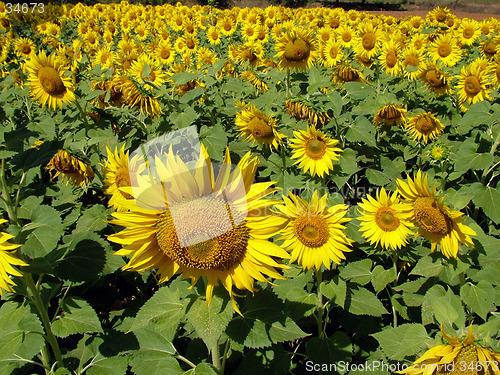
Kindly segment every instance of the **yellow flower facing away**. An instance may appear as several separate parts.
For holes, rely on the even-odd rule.
[[[0,231],[0,296],[3,296],[3,291],[13,292],[12,286],[16,285],[14,281],[11,279],[10,275],[15,276],[22,276],[22,273],[13,266],[27,266],[27,264],[15,255],[15,250],[22,245],[9,243],[8,241],[14,237],[9,234]],[[0,219],[0,224],[7,223],[6,219]]]
[[[412,178],[408,176],[407,182],[400,179],[397,180],[398,192],[403,199],[403,202],[411,204],[413,208],[413,213],[410,219],[418,230],[418,234],[431,241],[431,251],[434,252],[439,244],[442,254],[448,258],[457,258],[460,243],[472,248],[473,244],[471,236],[477,235],[475,231],[463,223],[464,219],[461,212],[453,210],[443,204],[444,197],[438,197],[435,183],[431,189],[429,188],[428,175],[419,170]]]
[[[310,203],[290,192],[289,197],[283,196],[284,203],[275,207],[284,217],[289,219],[287,226],[283,229],[279,239],[284,241],[282,246],[291,252],[291,263],[296,262],[305,269],[317,268],[318,272],[323,264],[329,270],[332,262],[339,264],[345,259],[344,253],[352,251],[349,247],[353,242],[342,231],[346,228],[343,224],[351,220],[345,217],[347,213],[347,206],[343,204],[328,207],[326,194],[319,199],[317,190],[312,195]]]
[[[206,279],[206,301],[210,303],[214,288],[221,282],[229,294],[234,309],[239,313],[233,288],[255,292],[254,281],[269,282],[267,278],[284,279],[279,270],[287,268],[281,261],[289,258],[288,253],[278,245],[267,240],[286,224],[286,219],[275,215],[269,215],[269,208],[279,201],[263,198],[277,190],[269,188],[273,182],[253,183],[259,160],[248,153],[239,161],[236,169],[231,170],[231,159],[228,148],[218,174],[214,173],[214,168],[203,146],[202,153],[193,170],[189,170],[185,163],[171,152],[156,157],[153,172],[143,178],[138,176],[138,186],[136,190],[143,193],[125,203],[129,211],[113,213],[112,223],[126,228],[122,231],[109,236],[109,240],[123,246],[115,255],[131,257],[124,270],[143,272],[156,269],[160,283],[166,282],[176,274],[191,279],[193,286],[201,276]],[[126,192],[134,195],[134,188],[122,188]],[[242,195],[234,194],[238,190]]]
[[[76,186],[81,186],[85,184],[89,184],[94,178],[94,172],[90,166],[64,150],[59,150],[50,160],[46,167],[52,175],[52,179],[56,178],[60,175],[62,175],[62,180],[66,185],[70,182]]]
[[[43,106],[47,105],[54,110],[57,106],[62,109],[63,103],[69,104],[75,101],[74,86],[71,76],[66,74],[69,70],[53,55],[47,56],[43,50],[37,55],[33,53],[25,65],[29,73],[27,85],[31,86],[30,95]]]
[[[375,126],[383,124],[390,126],[394,125],[401,126],[406,123],[406,118],[407,110],[401,105],[394,105],[386,105],[380,108],[375,114],[373,122]]]
[[[333,161],[339,160],[339,153],[343,150],[335,146],[340,142],[329,137],[323,132],[316,129],[314,125],[309,125],[307,131],[299,130],[294,132],[294,138],[290,139],[293,152],[291,159],[299,159],[294,162],[294,165],[298,164],[299,168],[303,168],[305,172],[309,172],[313,176],[317,175],[321,177],[333,170]]]
[[[405,370],[401,371],[396,371],[397,374],[414,375],[500,375],[500,353],[497,353],[488,348],[477,343],[473,333],[472,324],[470,325],[465,338],[461,343],[458,338],[450,337],[445,333],[441,323],[441,332],[443,337],[450,343],[446,345],[438,345],[428,350],[418,359]]]
[[[390,196],[383,187],[376,193],[376,199],[368,195],[366,199],[362,198],[362,203],[359,203],[358,212],[363,215],[357,218],[361,221],[360,230],[364,238],[368,240],[371,245],[378,246],[379,243],[385,249],[397,250],[408,243],[408,238],[413,233],[411,229],[413,225],[410,219],[412,215],[412,206],[406,203],[400,202],[397,196],[397,191]]]
[[[430,112],[419,114],[410,118],[406,125],[406,129],[408,133],[415,141],[424,143],[425,145],[428,141],[440,136],[442,132],[445,127],[443,123]]]

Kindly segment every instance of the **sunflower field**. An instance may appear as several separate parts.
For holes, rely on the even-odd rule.
[[[0,374],[87,374],[91,375],[236,374],[500,374],[500,153],[500,20],[459,19],[446,8],[436,8],[423,17],[397,18],[335,8],[290,9],[283,7],[218,9],[213,6],[133,5],[124,0],[118,4],[74,5],[0,3],[0,227]]]

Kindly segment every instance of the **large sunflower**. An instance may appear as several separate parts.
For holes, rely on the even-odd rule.
[[[478,39],[481,34],[481,30],[480,25],[478,21],[471,19],[467,19],[465,18],[461,20],[460,26],[457,31],[457,35],[458,39],[462,45],[471,45]]]
[[[409,204],[400,202],[395,192],[390,196],[383,187],[377,193],[376,199],[371,196],[366,199],[363,198],[357,210],[363,215],[357,219],[361,221],[360,229],[362,236],[368,240],[370,244],[376,247],[380,243],[384,249],[388,249],[397,250],[408,243],[408,236],[413,233],[410,228],[413,226],[410,220],[412,208]]]
[[[53,179],[62,174],[62,180],[66,185],[70,182],[76,186],[81,186],[90,183],[94,177],[94,172],[90,166],[64,150],[59,150],[50,160],[46,167],[50,173],[55,172],[52,176]]]
[[[283,143],[284,134],[280,133],[277,129],[277,119],[272,119],[272,114],[268,115],[259,110],[255,106],[251,106],[244,109],[236,114],[235,125],[237,126],[241,136],[242,136],[246,139],[244,140],[251,141],[253,145],[256,141],[260,146],[262,144],[271,149],[273,148],[277,149],[279,145]]]
[[[342,232],[346,227],[342,224],[350,221],[345,216],[347,212],[347,206],[343,204],[328,207],[326,194],[318,199],[318,192],[314,191],[310,204],[292,193],[288,197],[283,196],[284,204],[275,206],[279,211],[290,220],[282,232],[280,239],[284,241],[282,246],[292,252],[290,262],[297,262],[305,269],[320,269],[322,264],[329,270],[332,261],[338,264],[345,259],[344,253],[351,251],[348,246],[353,242]]]
[[[377,110],[376,114],[375,114],[373,122],[375,126],[383,124],[390,126],[396,124],[397,126],[401,126],[406,123],[407,111],[402,105],[398,105],[388,104],[390,105],[385,105]]]
[[[335,146],[340,142],[325,135],[327,134],[316,129],[314,125],[309,125],[307,131],[299,130],[294,132],[295,138],[291,138],[291,148],[294,150],[291,159],[299,159],[293,164],[299,164],[299,168],[303,168],[305,172],[309,171],[313,177],[317,175],[322,177],[334,168],[332,161],[340,160],[338,152],[343,151]]]
[[[449,67],[453,67],[461,59],[462,53],[460,48],[457,43],[456,39],[450,34],[443,34],[438,36],[436,40],[428,47],[428,51],[432,57],[435,62],[439,60],[445,65]]]
[[[416,375],[460,374],[467,375],[499,375],[500,353],[493,352],[488,348],[477,343],[474,343],[475,339],[471,325],[464,340],[461,343],[458,338],[451,337],[446,334],[443,329],[443,325],[441,325],[441,330],[442,336],[452,345],[438,345],[428,350],[417,360],[405,370],[395,372],[399,374]]]
[[[390,40],[385,42],[382,46],[381,52],[379,58],[382,66],[385,72],[393,76],[397,76],[400,72],[402,67],[401,62],[398,57],[401,48],[399,43],[393,40]]]
[[[268,210],[276,201],[262,198],[274,192],[269,182],[252,184],[258,164],[258,158],[251,158],[250,152],[242,158],[235,169],[231,172],[231,160],[228,149],[218,175],[213,174],[214,169],[203,147],[203,155],[191,172],[181,159],[169,153],[165,155],[168,162],[164,163],[159,157],[155,158],[153,173],[143,179],[138,177],[138,190],[145,192],[129,202],[129,212],[114,213],[112,223],[126,228],[107,239],[124,247],[115,254],[131,257],[124,269],[141,272],[157,268],[160,284],[181,273],[184,278],[190,278],[194,286],[200,277],[206,277],[206,294],[207,304],[211,301],[214,287],[221,281],[228,292],[235,310],[239,312],[234,297],[233,288],[255,292],[254,280],[268,282],[266,276],[278,279],[285,279],[277,270],[287,268],[279,260],[289,257],[287,252],[267,239],[276,233],[287,222],[283,218],[268,215]],[[235,190],[243,194],[236,197]]]
[[[479,69],[478,66],[472,65],[462,67],[457,86],[460,104],[466,103],[473,104],[486,99],[491,100],[491,98],[489,94],[490,90],[488,86],[490,80],[487,71]]]
[[[410,135],[415,140],[419,142],[423,142],[425,144],[430,140],[434,139],[440,135],[445,127],[443,123],[430,112],[424,112],[426,113],[419,114],[410,118],[406,125],[406,129]]]
[[[71,76],[67,76],[68,69],[53,55],[48,57],[43,50],[38,55],[33,54],[26,64],[26,68],[29,72],[28,85],[31,86],[30,95],[44,107],[46,104],[54,110],[57,104],[61,109],[64,103],[69,104],[75,101],[74,88]]]
[[[405,202],[413,205],[413,214],[411,218],[414,224],[418,229],[418,233],[432,242],[431,251],[435,251],[439,243],[441,251],[447,258],[457,258],[459,242],[469,247],[474,246],[470,236],[476,235],[475,231],[463,223],[464,219],[461,212],[452,210],[443,204],[444,197],[438,198],[436,192],[436,186],[434,185],[431,192],[429,187],[427,174],[423,173],[419,170],[412,180],[408,175],[408,182],[397,179],[398,191],[405,200]]]
[[[7,241],[14,237],[8,233],[0,232],[0,296],[4,296],[2,292],[4,290],[9,292],[13,292],[12,286],[16,285],[9,275],[18,276],[22,276],[22,274],[15,268],[12,266],[27,266],[27,264],[15,256],[14,251],[21,245],[17,244],[12,244]],[[0,218],[0,225],[8,221]]]
[[[439,64],[431,63],[433,62],[428,61],[425,68],[423,69],[418,78],[425,84],[427,88],[433,92],[435,96],[439,96],[445,94],[452,94],[452,89],[450,83],[450,77],[446,74],[443,71]]]
[[[353,47],[354,51],[357,55],[363,55],[370,59],[377,56],[380,43],[381,34],[380,30],[373,26],[372,23],[365,23],[359,25],[358,30],[358,34],[354,41]]]
[[[292,31],[283,35],[279,41],[275,46],[277,52],[275,57],[279,58],[279,66],[281,70],[285,69],[305,70],[313,64],[319,54],[317,43],[310,31]]]

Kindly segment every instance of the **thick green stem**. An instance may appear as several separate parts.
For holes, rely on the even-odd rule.
[[[323,296],[320,288],[322,280],[322,273],[320,270],[316,270],[316,277],[317,291],[318,303],[316,321],[317,319],[318,332],[318,336],[320,339],[324,339],[323,320],[324,309],[323,302]]]
[[[46,334],[45,336],[46,340],[50,345],[54,354],[56,361],[58,367],[64,367],[60,348],[56,338],[52,331],[50,321],[47,310],[41,298],[40,293],[37,287],[35,285],[31,273],[27,272],[24,275],[26,286],[31,293],[32,297],[32,301],[38,311],[41,320],[45,330]]]
[[[291,69],[287,68],[286,73],[286,83],[285,81],[286,89],[286,97],[287,99],[291,97],[290,82],[290,70]]]
[[[213,367],[216,369],[217,373],[221,374],[221,364],[220,357],[219,346],[218,339],[216,343],[211,350],[212,360]]]
[[[85,132],[87,137],[88,137],[88,133],[90,129],[90,126],[88,122],[87,117],[84,110],[81,106],[77,99],[76,101],[75,99],[75,104],[77,107],[80,113],[81,118],[85,126]]]
[[[396,287],[398,283],[399,274],[398,273],[398,256],[396,251],[392,251],[391,257],[393,262],[393,267],[395,274],[395,278],[392,284],[392,288]],[[393,301],[392,300],[393,296],[391,293],[390,300],[391,298],[391,303],[393,318],[393,326],[395,329],[398,325],[397,318],[397,312],[394,305]]]
[[[8,216],[9,216],[9,220],[19,226],[20,226],[17,216],[16,210],[12,202],[8,189],[5,176],[5,161],[6,160],[2,159],[0,173],[0,185],[2,197],[6,205]]]

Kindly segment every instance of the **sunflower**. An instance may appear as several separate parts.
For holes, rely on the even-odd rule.
[[[370,244],[377,247],[379,242],[384,249],[391,249],[395,251],[408,244],[408,236],[413,233],[410,228],[414,227],[410,220],[412,208],[409,204],[400,202],[396,192],[389,196],[383,187],[376,192],[376,199],[371,196],[366,199],[363,198],[357,211],[363,215],[357,219],[361,221],[360,229],[364,238],[368,240]]]
[[[279,58],[279,66],[281,70],[285,69],[305,70],[312,65],[318,55],[316,42],[310,31],[293,31],[283,35],[283,36],[275,46],[277,52],[275,57]]]
[[[451,15],[450,10],[447,8],[437,7],[427,14],[427,20],[431,25],[444,27],[447,26],[446,22]]]
[[[345,48],[350,48],[352,45],[354,36],[354,32],[352,28],[351,27],[347,25],[343,25],[337,29],[337,39],[341,46]]]
[[[257,26],[256,24],[248,23],[244,23],[241,28],[241,34],[244,40],[247,41],[252,41],[256,39],[257,35]]]
[[[322,264],[329,270],[332,261],[339,265],[345,258],[344,253],[352,251],[348,247],[353,242],[342,232],[346,227],[342,224],[350,221],[345,216],[347,212],[347,206],[343,204],[328,207],[327,201],[327,194],[318,199],[318,192],[314,191],[310,203],[291,193],[287,197],[283,196],[284,204],[276,206],[280,213],[289,219],[287,226],[283,229],[280,239],[284,241],[282,246],[291,252],[291,263],[296,261],[305,269],[315,268],[319,271]]]
[[[146,90],[134,80],[124,76],[117,78],[117,83],[129,107],[135,107],[139,109],[142,114],[146,114],[152,116],[159,116],[162,112],[161,108],[156,96],[150,90]]]
[[[394,40],[390,40],[383,43],[382,45],[380,54],[378,58],[379,58],[382,67],[386,73],[395,76],[399,75],[401,70],[402,66],[401,62],[398,56],[401,49],[400,44]]]
[[[144,164],[138,163],[136,157],[133,162],[129,162],[129,151],[125,152],[125,143],[119,151],[115,148],[113,153],[107,146],[107,160],[104,166],[101,164],[104,174],[104,183],[107,187],[104,193],[111,196],[108,206],[112,206],[115,210],[120,212],[127,211],[126,205],[121,204],[127,200],[133,199],[132,195],[120,189],[122,188],[131,186],[130,174],[140,174],[144,169]]]
[[[375,126],[383,124],[390,126],[394,125],[401,126],[405,124],[407,111],[402,105],[394,105],[385,105],[378,110],[375,115],[373,122]]]
[[[293,132],[295,138],[291,138],[291,147],[293,151],[291,159],[298,159],[293,165],[299,164],[299,168],[303,168],[305,172],[309,171],[312,176],[318,175],[321,177],[333,170],[333,161],[339,160],[339,154],[342,150],[336,147],[339,141],[329,137],[323,132],[317,130],[314,125],[309,125],[307,131],[299,130]]]
[[[444,73],[439,64],[436,64],[431,62],[427,62],[426,66],[421,72],[418,77],[426,86],[430,90],[437,96],[446,94],[450,95],[453,91],[450,84],[450,78]]]
[[[125,101],[125,99],[122,92],[117,78],[112,78],[111,80],[99,81],[93,84],[92,88],[93,92],[97,90],[108,91],[100,95],[93,101],[93,104],[99,108],[105,109],[111,105],[115,107],[120,107]],[[107,92],[109,93],[109,97],[108,101],[106,101]]]
[[[422,52],[414,47],[410,47],[406,49],[401,53],[401,60],[403,68],[404,74],[408,79],[414,81],[420,75],[422,71],[424,66],[424,62]]]
[[[413,137],[413,140],[426,144],[428,141],[440,136],[442,132],[445,127],[439,119],[429,112],[424,112],[426,113],[419,114],[410,118],[406,125],[406,130],[408,131],[409,135]]]
[[[441,61],[445,65],[449,67],[454,67],[461,57],[461,50],[457,43],[456,39],[450,34],[443,34],[438,36],[436,40],[428,46],[428,51],[434,61]]]
[[[157,46],[152,55],[159,62],[165,66],[170,66],[173,64],[175,57],[175,51],[171,43],[167,40],[162,40]]]
[[[332,78],[333,83],[338,83],[342,84],[346,82],[360,82],[365,81],[365,78],[361,71],[355,68],[349,66],[341,65],[336,65],[333,70],[333,80]]]
[[[240,76],[244,78],[251,84],[260,92],[265,92],[269,89],[267,84],[260,78],[257,75],[250,71],[246,70],[247,71],[242,72]]]
[[[405,202],[413,205],[413,213],[411,219],[413,223],[418,229],[418,234],[431,241],[431,251],[435,251],[439,243],[441,251],[447,258],[457,258],[459,242],[469,247],[474,246],[470,236],[476,235],[475,231],[463,223],[464,219],[461,212],[452,210],[443,204],[444,197],[439,198],[436,194],[436,185],[434,184],[432,191],[429,189],[428,178],[427,174],[423,173],[419,170],[413,178],[407,177],[408,182],[397,179],[398,191]]]
[[[26,38],[20,38],[14,42],[14,50],[17,57],[24,57],[26,58],[30,56],[36,49],[34,42],[30,39]]]
[[[466,45],[470,46],[478,39],[481,34],[480,24],[477,20],[470,19],[465,18],[461,20],[460,25],[456,33],[459,41],[462,45]]]
[[[252,146],[256,142],[260,145],[264,144],[264,146],[269,147],[272,151],[273,147],[277,149],[283,142],[285,135],[279,132],[276,125],[278,120],[271,117],[274,115],[267,115],[259,110],[255,106],[251,106],[244,109],[236,114],[235,125],[237,126],[241,136],[245,138],[245,140],[252,142]]]
[[[209,43],[213,45],[217,45],[221,43],[221,33],[218,28],[214,26],[210,26],[206,31],[206,36]]]
[[[75,101],[74,86],[71,77],[67,75],[68,69],[53,55],[47,56],[43,50],[38,55],[33,54],[27,62],[26,67],[29,73],[28,81],[28,85],[31,86],[30,95],[44,107],[46,104],[53,109],[57,106],[62,109],[63,103],[69,104]]]
[[[475,342],[475,338],[473,333],[472,324],[470,325],[465,339],[461,342],[456,338],[448,336],[444,331],[442,323],[441,326],[441,331],[443,338],[447,340],[451,345],[438,345],[428,350],[417,360],[405,370],[395,372],[399,374],[414,375],[453,374],[476,375],[496,375],[499,373],[500,353],[493,352],[490,349]]]
[[[52,175],[52,180],[62,174],[62,180],[66,185],[70,182],[76,186],[81,186],[85,184],[89,184],[94,178],[94,173],[90,166],[64,150],[59,150],[50,160],[46,167]]]
[[[107,239],[124,247],[115,254],[131,257],[124,270],[143,272],[156,268],[160,283],[166,282],[176,274],[182,274],[183,278],[190,278],[194,286],[200,277],[206,278],[206,301],[210,303],[214,288],[221,281],[229,294],[234,309],[241,314],[236,304],[233,287],[255,293],[254,280],[269,282],[266,277],[285,279],[277,270],[288,268],[279,260],[289,258],[287,252],[277,245],[267,240],[283,227],[286,221],[280,217],[268,215],[269,209],[277,201],[263,198],[275,191],[269,182],[252,184],[258,165],[258,157],[252,158],[248,152],[239,162],[236,169],[231,172],[231,159],[227,148],[223,164],[217,177],[203,147],[201,156],[192,172],[180,158],[169,153],[165,156],[168,163],[163,162],[160,154],[155,157],[155,169],[148,173],[155,178],[138,176],[139,190],[145,192],[128,203],[129,212],[114,213],[112,223],[126,228]],[[169,185],[168,193],[164,187],[165,183]]]
[[[15,237],[7,233],[0,232],[0,297],[3,296],[2,290],[13,292],[12,286],[16,285],[14,281],[10,277],[10,275],[17,276],[22,276],[22,273],[12,266],[27,266],[27,264],[14,255],[16,249],[22,245],[10,243],[7,241]],[[0,218],[0,225],[8,221]]]
[[[233,46],[235,45],[229,47],[229,53],[232,54],[233,59],[237,61],[241,65],[248,61],[249,65],[254,66],[259,66],[264,56],[264,52],[263,48],[261,44],[257,42],[247,42],[243,45],[239,46]]]
[[[325,66],[332,67],[336,65],[341,61],[343,57],[343,53],[341,48],[337,41],[333,38],[325,44],[321,50],[321,56]]]
[[[111,50],[109,46],[102,46],[97,52],[93,60],[93,64],[94,66],[101,65],[102,69],[108,69],[113,67],[114,63],[116,57],[114,52],[112,51]]]
[[[440,142],[434,142],[432,146],[430,152],[429,150],[429,155],[431,158],[433,162],[441,162],[447,159],[450,152],[450,150],[448,146],[444,143]]]
[[[363,55],[370,59],[377,56],[380,42],[381,33],[380,30],[372,25],[372,23],[364,23],[359,25],[357,37],[354,39],[353,49],[356,55]]]
[[[231,36],[236,30],[237,25],[234,19],[230,17],[223,17],[221,21],[220,19],[217,25],[218,26],[221,33],[226,36]]]
[[[488,38],[484,40],[481,44],[479,48],[482,55],[485,56],[490,59],[496,59],[494,58],[500,56],[500,40],[499,36],[494,38]]]
[[[486,71],[478,69],[478,67],[471,64],[468,66],[464,65],[461,70],[456,88],[458,89],[459,101],[462,105],[465,102],[472,104],[485,100],[491,100],[489,93],[488,84],[490,84],[490,77]]]
[[[137,60],[132,62],[131,66],[128,72],[131,77],[137,82],[141,84],[146,91],[151,92],[153,88],[149,83],[159,87],[166,81],[166,73],[162,71],[155,60],[146,54],[142,54]]]

